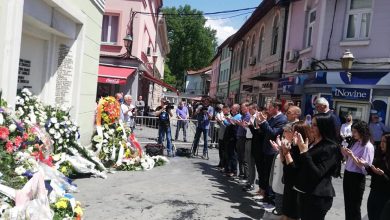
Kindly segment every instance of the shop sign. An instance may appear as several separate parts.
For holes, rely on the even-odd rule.
[[[332,94],[334,99],[343,99],[347,100],[364,101],[370,101],[371,97],[371,89],[350,88],[339,88],[335,87],[337,88],[332,89]]]
[[[262,88],[263,92],[265,90],[272,90],[273,88],[273,83],[271,82],[266,82],[268,83],[264,83],[262,84]]]

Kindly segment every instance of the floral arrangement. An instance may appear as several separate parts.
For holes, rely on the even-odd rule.
[[[43,105],[39,100],[37,96],[33,96],[31,92],[27,89],[26,88],[21,91],[21,92],[16,98],[16,116],[24,122],[28,124],[39,124],[40,126],[44,126],[47,119],[45,109]]]
[[[79,128],[74,122],[70,120],[70,115],[68,110],[62,108],[47,106],[46,109],[47,114],[50,118],[46,124],[45,128],[51,137],[53,144],[53,153],[55,154],[63,152],[66,152],[68,147],[74,147],[77,145],[77,141],[79,137]]]
[[[54,215],[53,220],[73,219],[80,220],[83,214],[83,212],[80,202],[76,201],[75,207],[72,207],[72,205],[70,199],[66,197],[61,197],[63,198],[59,198],[54,204],[50,205],[54,212]]]
[[[109,125],[114,123],[117,122],[120,116],[120,104],[114,97],[110,96],[106,97],[104,97],[100,99],[98,107],[98,118],[100,118],[105,122],[100,124],[107,124]]]
[[[164,165],[170,161],[165,157],[163,156],[155,156],[151,157],[147,155],[143,155],[143,157],[138,156],[134,158],[128,158],[124,159],[122,165],[117,168],[118,170],[127,171],[131,171],[135,170],[136,171],[145,170],[149,170],[155,167]]]

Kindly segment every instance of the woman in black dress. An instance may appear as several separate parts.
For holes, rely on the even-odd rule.
[[[390,200],[390,146],[390,134],[384,134],[382,138],[380,145],[380,153],[374,159],[373,165],[366,168],[367,172],[372,176],[371,181],[371,190],[368,199],[367,206],[368,216],[370,220],[379,220],[385,206],[386,202]]]
[[[323,220],[331,207],[335,196],[335,191],[332,184],[332,176],[335,176],[341,164],[340,150],[336,143],[336,127],[333,119],[329,114],[321,113],[314,116],[310,131],[314,142],[310,143],[308,138],[304,139],[301,134],[296,133],[296,142],[299,148],[300,153],[297,159],[293,159],[290,154],[286,154],[285,159],[287,164],[286,168],[290,169],[290,173],[295,173],[295,179],[293,188],[298,192],[300,211],[300,216],[302,220]]]

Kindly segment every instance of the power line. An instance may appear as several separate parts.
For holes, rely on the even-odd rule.
[[[177,14],[164,14],[164,16],[198,16],[222,14],[230,13],[235,12],[251,10],[258,8],[256,7],[250,7],[252,8],[247,8],[231,10],[219,11],[215,12],[199,13],[195,13]],[[145,12],[141,12],[135,11],[133,12],[138,14],[153,15],[158,15],[157,13]]]
[[[241,16],[253,13],[253,11],[249,12],[247,12],[234,15],[226,17],[212,18],[208,18],[206,17],[203,19],[208,20],[221,20],[228,19]],[[171,16],[167,16],[166,18],[163,14],[163,18],[164,17],[167,19],[174,18]],[[183,18],[179,18],[182,19],[193,19],[189,17],[185,17]],[[149,14],[148,16],[150,16]]]

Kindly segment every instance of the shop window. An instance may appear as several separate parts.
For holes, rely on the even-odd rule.
[[[313,35],[312,37],[315,22],[316,18],[316,10],[314,9],[310,11],[307,16],[307,23],[306,34],[306,38],[305,47],[311,47],[313,42],[312,43],[313,37]]]
[[[367,39],[369,36],[372,13],[372,0],[348,0],[348,8],[346,16],[347,26],[346,24],[345,37],[346,39],[357,40]]]
[[[118,39],[118,28],[119,16],[111,15],[104,15],[103,17],[102,32],[101,39],[102,43],[109,44],[116,44]]]

